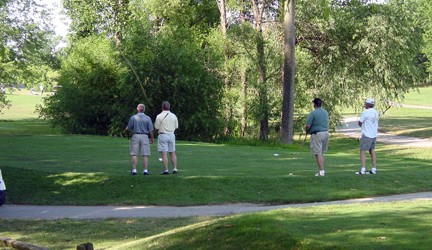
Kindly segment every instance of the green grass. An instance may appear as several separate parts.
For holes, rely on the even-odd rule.
[[[223,218],[207,217],[132,219],[76,220],[67,219],[51,221],[0,220],[1,225],[0,234],[22,241],[53,249],[75,249],[80,243],[93,242],[95,249],[126,249],[130,250],[153,249],[363,249],[430,249],[432,242],[430,235],[432,231],[432,201],[410,201],[408,202],[376,203],[356,205],[334,205],[293,208],[258,213],[228,216]]]
[[[11,94],[6,94],[7,99],[11,102],[11,107],[0,111],[0,120],[23,120],[34,119],[38,118],[38,114],[36,112],[36,105],[41,104],[42,102],[43,96],[39,95],[30,95],[28,91],[22,90],[20,91],[16,91]]]
[[[427,139],[432,139],[432,109],[423,108],[405,107],[401,108],[396,106],[389,109],[380,119],[379,128],[380,132],[388,133],[398,135],[415,137]],[[432,108],[432,87],[424,87],[417,90],[413,90],[405,96],[403,104],[430,107]],[[359,117],[362,110],[354,111],[354,109],[345,109],[344,112],[346,116],[352,116]]]
[[[381,118],[380,123],[380,131],[382,132],[394,134],[398,135],[409,136],[428,139],[432,139],[432,109],[398,108],[393,108],[386,112],[385,116]]]
[[[414,105],[424,106],[428,106],[432,107],[432,87],[423,87],[418,90],[413,90],[407,94],[406,94],[404,99],[403,104]]]
[[[128,141],[123,138],[71,135],[0,135],[0,164],[5,182],[8,188],[8,202],[17,204],[96,205],[138,205],[142,204],[161,205],[182,205],[216,204],[236,202],[269,203],[273,204],[324,201],[430,190],[432,178],[430,167],[432,149],[402,149],[395,151],[392,146],[378,145],[379,175],[364,178],[353,175],[359,169],[358,144],[356,140],[333,136],[330,143],[330,151],[326,157],[328,176],[324,178],[315,178],[316,164],[307,147],[294,146],[290,147],[271,147],[220,145],[179,141],[177,146],[179,175],[161,176],[162,167],[156,152],[156,145],[152,146],[153,155],[150,159],[150,176],[131,176],[128,152]],[[280,154],[275,158],[274,153]]]
[[[319,179],[313,176],[316,171],[316,164],[309,152],[307,144],[302,147],[300,143],[288,147],[220,145],[179,141],[177,149],[180,170],[178,175],[160,176],[161,167],[154,144],[150,161],[151,176],[131,176],[127,140],[120,138],[60,134],[58,130],[50,128],[47,123],[36,119],[37,115],[26,110],[39,100],[20,99],[27,107],[18,112],[14,111],[0,118],[0,165],[7,188],[7,202],[15,204],[101,205],[105,204],[154,205],[190,205],[246,202],[272,204],[312,202],[375,196],[422,191],[431,191],[432,172],[430,163],[432,159],[432,149],[421,149],[379,144],[377,150],[379,175],[357,176],[353,173],[359,168],[358,141],[332,134],[329,153],[325,156],[328,176]],[[46,221],[6,220],[0,219],[0,237],[8,237],[53,249],[75,249],[77,244],[92,241],[97,249],[428,249],[432,242],[429,236],[432,231],[432,201],[403,202],[294,208],[268,212],[215,218],[204,217],[145,219],[65,220]],[[22,111],[23,117],[13,117]],[[417,119],[418,112],[411,119]]]

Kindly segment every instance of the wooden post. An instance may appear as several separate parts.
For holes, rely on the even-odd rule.
[[[1,238],[0,236],[0,246],[2,245],[8,247],[9,247],[20,250],[48,250],[45,248],[23,242],[18,241],[8,238]]]

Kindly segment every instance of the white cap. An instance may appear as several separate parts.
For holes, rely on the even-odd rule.
[[[371,104],[373,105],[374,103],[374,99],[372,98],[368,98],[364,101],[366,102],[364,103]]]

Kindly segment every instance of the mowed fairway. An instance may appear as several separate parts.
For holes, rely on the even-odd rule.
[[[12,204],[91,205],[188,205],[238,203],[245,202],[270,204],[315,202],[432,190],[431,149],[418,149],[392,145],[379,145],[377,150],[379,171],[378,175],[360,176],[353,175],[359,169],[358,150],[358,141],[333,134],[330,143],[330,151],[326,156],[327,176],[323,178],[315,177],[316,168],[314,160],[309,152],[307,142],[303,147],[300,141],[291,146],[242,146],[178,141],[179,175],[160,176],[161,164],[154,144],[150,164],[151,176],[131,176],[128,152],[128,140],[124,138],[60,134],[57,130],[50,128],[45,121],[10,119],[2,117],[0,124],[0,168],[7,186],[7,202]],[[432,242],[429,236],[432,231],[431,201],[418,202],[402,202],[297,208],[245,215],[238,215],[221,218],[199,217],[168,219],[109,219],[93,221],[79,221],[67,220],[45,221],[0,220],[0,237],[9,237],[54,249],[75,249],[78,244],[92,241],[97,249],[427,249]]]
[[[397,135],[405,136],[409,136],[427,139],[432,139],[432,87],[425,87],[418,90],[414,90],[407,94],[403,103],[404,107],[402,108],[396,106],[387,111],[384,117],[382,117],[380,124],[380,131]]]

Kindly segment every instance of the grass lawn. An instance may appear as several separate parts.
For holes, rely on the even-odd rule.
[[[150,161],[151,176],[131,176],[127,139],[121,138],[61,134],[33,116],[25,116],[26,120],[10,117],[13,112],[0,118],[0,165],[7,188],[7,202],[15,204],[98,205],[111,204],[122,205],[176,205],[180,206],[245,202],[270,204],[315,202],[432,190],[432,149],[405,148],[400,146],[379,144],[377,150],[379,175],[354,176],[359,167],[358,141],[333,134],[326,160],[328,176],[321,178],[315,177],[316,165],[306,145],[302,147],[300,143],[290,146],[239,146],[179,141],[177,147],[179,163],[179,174],[164,176],[159,174],[162,169],[154,144]],[[19,220],[0,220],[0,237],[7,237],[54,249],[75,249],[76,245],[89,241],[95,244],[96,249],[333,249],[427,249],[432,243],[429,236],[432,231],[432,201],[422,202],[399,202],[391,203],[295,208],[254,214],[230,216],[223,218],[198,217],[169,219],[132,219],[29,221]]]
[[[427,139],[432,139],[432,109],[416,107],[403,107],[403,108],[395,106],[389,109],[380,119],[379,128],[380,132],[388,133],[398,135],[415,137]],[[423,87],[418,90],[414,90],[407,94],[406,95],[403,104],[428,107],[432,108],[432,87]],[[363,110],[345,109],[346,116],[352,116],[359,117],[362,111]]]
[[[406,108],[395,108],[388,110],[384,117],[381,118],[379,126],[381,132],[389,133],[397,135],[409,136],[428,139],[432,139],[432,109]]]
[[[92,242],[95,248],[108,250],[121,249],[135,250],[148,249],[357,249],[361,250],[374,249],[430,249],[432,242],[430,235],[432,231],[432,201],[412,201],[408,202],[375,203],[371,204],[318,206],[301,208],[291,208],[266,212],[229,216],[221,218],[213,217],[204,217],[141,219],[64,220],[45,221],[1,220],[0,236],[5,236],[53,249],[74,249],[81,243]]]
[[[403,104],[411,105],[426,106],[432,107],[432,87],[423,87],[416,90],[412,90],[410,93],[406,94],[404,100]]]
[[[427,139],[432,139],[432,109],[406,107],[402,108],[394,107],[387,111],[380,121],[380,131],[387,133],[398,135],[409,136]],[[432,87],[423,87],[418,90],[414,90],[407,94],[403,103],[404,104],[429,107],[432,108]]]
[[[6,94],[8,100],[10,100],[12,106],[8,109],[1,110],[0,117],[0,121],[5,120],[21,120],[34,119],[38,117],[38,115],[36,112],[36,105],[41,103],[43,98],[47,94],[41,95],[30,95],[28,91],[24,90],[17,91],[16,90],[11,94]]]

